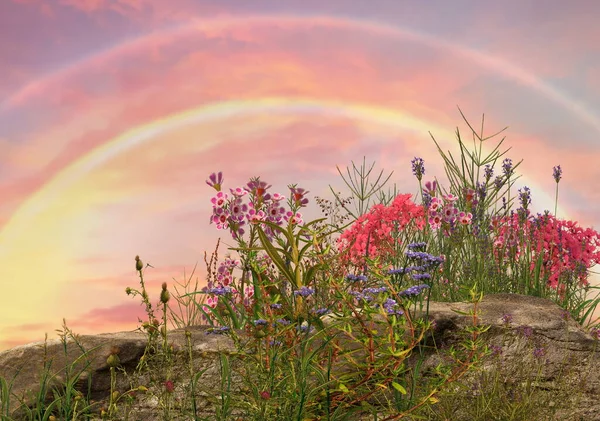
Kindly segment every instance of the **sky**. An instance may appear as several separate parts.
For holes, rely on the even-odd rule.
[[[329,186],[347,193],[336,169],[364,160],[389,173],[401,192],[416,194],[418,185],[411,172],[410,160],[417,155],[425,159],[426,179],[444,178],[442,163],[428,132],[446,149],[456,152],[455,127],[468,134],[457,107],[478,127],[485,113],[485,132],[490,135],[507,126],[505,147],[512,147],[507,156],[521,163],[519,184],[531,187],[534,210],[554,209],[553,166],[561,164],[564,173],[560,185],[558,216],[578,221],[584,227],[600,228],[600,140],[600,25],[600,1],[512,0],[502,2],[370,0],[229,0],[0,0],[0,275],[2,295],[0,310],[0,350],[54,336],[64,320],[77,334],[135,330],[144,312],[138,300],[125,295],[125,288],[140,285],[135,270],[135,255],[154,267],[144,272],[151,297],[156,303],[162,282],[184,281],[197,263],[196,280],[204,284],[204,252],[212,253],[217,239],[233,246],[230,236],[209,224],[213,191],[205,182],[210,173],[223,170],[226,188],[240,186],[256,175],[273,185],[272,191],[287,194],[289,183],[308,188],[314,217],[319,216],[313,197],[328,197]]]

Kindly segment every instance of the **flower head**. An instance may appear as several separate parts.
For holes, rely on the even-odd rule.
[[[412,169],[413,173],[420,182],[421,180],[423,175],[425,174],[424,161],[422,158],[416,157],[411,161],[412,167]]]
[[[219,171],[218,173],[211,173],[206,181],[207,184],[212,187],[216,189],[214,190],[220,191],[223,180],[223,177],[222,172]]]
[[[294,291],[294,295],[298,296],[307,297],[315,293],[314,289],[304,286],[303,286],[298,290]]]
[[[560,165],[553,167],[553,177],[555,180],[558,184],[562,176],[562,170]]]
[[[507,177],[505,178],[510,178],[513,173],[513,166],[512,159],[508,158],[507,158],[505,159],[504,160],[502,166],[504,174]]]
[[[487,184],[489,181],[493,175],[493,166],[492,168],[489,164],[484,166],[484,176]]]
[[[289,186],[291,194],[291,198],[292,202],[295,206],[300,207],[305,206],[309,202],[308,198],[303,197],[309,192],[302,188],[298,188],[294,186]]]

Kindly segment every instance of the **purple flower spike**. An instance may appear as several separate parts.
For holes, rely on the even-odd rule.
[[[223,181],[223,177],[222,172],[219,171],[218,173],[214,173],[210,174],[209,179],[205,181],[208,185],[214,188],[218,191],[221,191],[221,186]]]
[[[555,180],[558,184],[562,176],[562,170],[560,165],[553,167],[553,177]]]
[[[416,157],[411,161],[412,167],[412,169],[413,173],[418,180],[419,181],[421,181],[423,175],[425,174],[424,161],[422,158]]]

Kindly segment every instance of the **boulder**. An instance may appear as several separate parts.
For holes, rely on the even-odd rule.
[[[52,388],[64,392],[66,383],[72,383],[75,389],[89,395],[94,402],[93,411],[107,410],[111,384],[111,371],[106,359],[117,348],[120,361],[115,387],[121,394],[129,391],[128,399],[121,399],[119,407],[135,419],[160,420],[167,401],[169,405],[190,407],[189,372],[202,373],[196,389],[196,414],[209,417],[215,401],[209,397],[221,383],[219,355],[236,353],[235,345],[227,335],[208,334],[209,326],[196,326],[168,332],[169,360],[157,360],[146,354],[147,335],[140,331],[87,335],[75,335],[75,339],[37,342],[0,352],[0,375],[11,387],[11,402],[10,411],[15,419],[26,419],[26,408],[35,404],[41,393],[48,402],[53,399]],[[500,382],[509,395],[524,390],[535,394],[536,399],[557,419],[580,420],[600,420],[600,354],[598,339],[591,336],[559,307],[550,301],[540,298],[510,294],[487,295],[479,306],[480,323],[491,327],[484,335],[485,342],[493,353],[482,362],[479,370],[471,372],[461,382],[451,385],[450,392],[465,399],[454,404],[440,394],[440,406],[445,401],[444,411],[453,413],[451,420],[470,419],[464,408],[464,401],[488,393],[480,379],[485,373],[498,372]],[[469,312],[473,305],[466,303],[445,303],[431,302],[428,315],[434,322],[434,334],[427,339],[438,347],[447,348],[457,343],[460,330],[471,323],[470,317],[456,312]],[[432,352],[426,358],[423,369],[431,368],[439,362],[439,354]],[[143,357],[152,369],[133,375]],[[45,390],[41,388],[44,371],[52,373]],[[156,368],[168,367],[168,373]],[[232,392],[238,386],[234,380]],[[506,405],[513,398],[507,397]]]

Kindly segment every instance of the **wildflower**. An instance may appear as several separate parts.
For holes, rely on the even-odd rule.
[[[283,325],[289,325],[291,322],[289,320],[282,318],[276,320],[277,323]]]
[[[413,160],[411,160],[413,174],[415,175],[418,181],[421,181],[423,175],[425,174],[424,161],[422,158],[415,157]]]
[[[501,319],[503,324],[505,325],[509,325],[511,324],[513,320],[513,316],[510,314],[506,313],[504,313]]]
[[[233,293],[232,287],[224,286],[222,287],[218,287],[212,288],[207,290],[207,293],[217,295],[224,295]]]
[[[486,182],[487,184],[493,175],[493,166],[492,168],[489,164],[484,166],[484,175]]]
[[[309,192],[302,188],[298,188],[294,186],[288,186],[290,189],[292,202],[295,206],[300,207],[305,206],[309,202],[308,198],[303,197]]]
[[[275,303],[270,305],[270,307],[273,309],[280,309],[282,308],[282,304],[278,303]]]
[[[295,225],[302,224],[303,222],[302,218],[302,214],[299,212],[294,213],[290,211],[287,211],[284,217],[285,221]]]
[[[416,273],[412,275],[412,277],[413,279],[419,281],[425,280],[429,280],[431,279],[431,275],[428,273]]]
[[[388,315],[397,315],[399,316],[404,314],[405,313],[401,310],[395,308],[399,305],[398,304],[395,300],[388,298],[383,304],[384,309]]]
[[[320,308],[314,311],[317,316],[321,316],[329,313],[330,311],[329,309],[325,308]]]
[[[553,178],[554,178],[556,183],[558,184],[561,179],[562,175],[562,170],[560,165],[553,167]]]
[[[437,188],[437,182],[434,180],[433,182],[427,181],[425,184],[425,193],[426,193],[433,197],[435,196]]]
[[[165,304],[169,301],[170,297],[169,291],[167,289],[167,284],[168,283],[164,282],[162,284],[162,290],[160,295],[160,299],[161,303]]]
[[[412,286],[405,290],[400,292],[398,295],[403,296],[407,296],[407,297],[419,295],[420,293],[426,289],[430,288],[429,285],[425,284],[421,284],[421,285]]]
[[[346,280],[350,282],[365,282],[367,281],[367,277],[364,275],[359,275],[349,274],[346,276]]]
[[[529,204],[531,204],[531,196],[530,189],[526,186],[524,186],[523,189],[519,189],[518,192],[520,202],[523,209],[527,209]]]
[[[491,345],[490,348],[491,352],[493,356],[500,356],[502,353],[502,346],[496,345]]]
[[[600,340],[600,326],[594,326],[590,331],[590,335],[596,340]]]
[[[425,249],[427,245],[427,243],[423,242],[418,242],[416,243],[412,243],[407,245],[407,247],[409,250],[416,251],[420,251]]]
[[[278,346],[282,345],[282,342],[277,340],[276,340],[273,339],[269,341],[269,345],[274,346]]]
[[[167,392],[168,393],[172,393],[174,390],[174,385],[173,381],[169,380],[168,380],[164,382],[165,389]]]
[[[303,286],[298,290],[294,291],[294,295],[298,296],[307,297],[315,293],[314,289],[304,286]]]
[[[269,392],[267,391],[262,391],[261,390],[260,395],[263,400],[267,400],[270,399],[271,396]]]
[[[533,329],[529,326],[521,326],[521,333],[525,338],[529,338],[531,337],[533,333]]]
[[[497,190],[499,190],[503,187],[504,183],[504,181],[503,177],[499,176],[497,176],[494,181],[494,184]]]
[[[216,189],[214,190],[220,191],[223,180],[223,176],[221,171],[217,173],[211,173],[208,180],[206,180],[206,183],[210,186],[214,188]]]
[[[220,327],[207,329],[206,334],[224,334],[230,331],[230,328],[227,326],[222,326]]]
[[[546,352],[544,348],[540,347],[535,347],[533,351],[533,356],[537,359],[539,359],[546,355]]]
[[[253,321],[253,322],[255,326],[265,326],[269,323],[264,319],[257,319]]]
[[[512,159],[508,158],[504,159],[502,166],[504,174],[507,179],[510,178],[513,173],[513,166]]]
[[[409,267],[393,269],[389,270],[388,273],[390,275],[403,275],[408,273],[414,269],[412,268],[414,267],[410,266]]]
[[[271,198],[272,201],[275,202],[279,202],[285,199],[285,196],[282,195],[278,193],[274,193]]]

